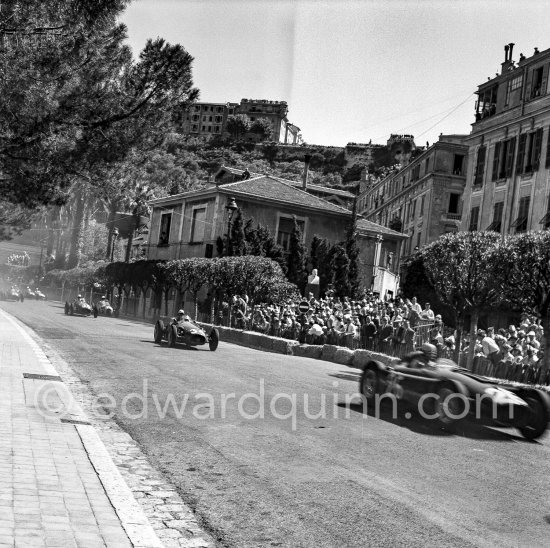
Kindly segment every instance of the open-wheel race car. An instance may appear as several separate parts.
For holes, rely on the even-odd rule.
[[[20,301],[21,299],[21,294],[17,288],[13,286],[11,288],[7,290],[2,292],[2,299],[8,301]]]
[[[397,403],[401,402],[419,412],[423,418],[436,421],[441,428],[453,430],[464,420],[471,420],[487,426],[508,427],[517,428],[526,439],[533,440],[543,435],[547,429],[550,418],[550,398],[547,392],[531,387],[495,384],[489,379],[472,373],[468,370],[458,367],[452,360],[436,359],[434,355],[426,357],[426,351],[411,354],[396,366],[387,366],[378,361],[373,360],[366,364],[360,382],[360,391],[370,407],[388,400],[387,395],[393,395]]]
[[[93,311],[95,319],[99,316],[97,315],[113,316],[114,310],[106,296],[102,296],[102,297],[93,307]]]
[[[85,301],[85,299],[79,296],[71,302],[66,301],[65,303],[64,310],[66,315],[75,315],[90,316],[92,313],[92,306]]]
[[[37,300],[46,300],[46,295],[41,291],[37,288],[34,291],[34,298]]]
[[[191,320],[189,316],[185,315],[182,317],[179,316],[165,323],[162,319],[156,320],[154,331],[154,342],[160,345],[164,339],[167,341],[169,347],[174,347],[177,343],[189,346],[200,346],[208,343],[209,349],[214,352],[217,349],[219,341],[219,333],[216,328],[212,328],[209,334],[201,327]]]

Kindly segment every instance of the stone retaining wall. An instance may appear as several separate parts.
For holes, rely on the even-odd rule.
[[[331,345],[315,345],[301,344],[296,341],[266,335],[256,332],[246,331],[220,326],[216,326],[220,334],[219,340],[260,350],[301,357],[305,357],[327,361],[361,369],[371,360],[377,360],[386,365],[394,365],[401,361],[397,358],[367,350],[352,350],[348,348]],[[211,324],[196,322],[208,331],[212,328]]]

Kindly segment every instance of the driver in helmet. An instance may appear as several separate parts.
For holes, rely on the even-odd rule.
[[[179,309],[176,316],[172,321],[172,324],[177,324],[182,321],[187,321],[189,318],[185,313],[183,309]]]
[[[81,302],[81,301],[85,300],[84,299],[81,294],[78,294],[77,297],[77,301]]]
[[[404,360],[409,368],[418,368],[433,367],[438,356],[438,354],[436,346],[430,343],[424,343],[420,350],[412,352],[405,356]]]

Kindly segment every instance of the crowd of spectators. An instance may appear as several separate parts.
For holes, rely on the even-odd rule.
[[[550,385],[550,372],[543,368],[543,339],[544,331],[539,320],[525,315],[519,326],[511,325],[506,329],[502,328],[496,331],[492,328],[477,331],[474,352],[473,372],[489,376],[516,382]]]
[[[455,332],[443,325],[441,315],[434,313],[429,303],[420,304],[414,296],[411,300],[399,297],[385,301],[372,293],[359,300],[329,296],[317,298],[310,294],[307,303],[307,310],[300,310],[300,302],[294,302],[281,306],[265,304],[249,305],[246,296],[235,296],[230,307],[232,313],[227,315],[232,327],[260,332],[268,335],[297,340],[302,343],[319,345],[333,344],[354,349],[362,348],[401,357],[428,341],[437,347],[439,357],[453,358],[455,347]],[[521,324],[517,327],[511,324],[507,329],[496,329],[479,330],[474,345],[473,372],[505,380],[535,384],[550,384],[550,372],[543,368],[543,328],[538,320],[524,314]],[[469,351],[467,337],[460,351],[460,364],[465,365]],[[218,323],[226,323],[220,318]]]
[[[249,307],[246,296],[234,297],[231,308],[231,325],[236,328],[252,330],[266,334],[296,340],[308,344],[333,344],[348,347],[354,349],[363,348],[401,357],[424,342],[430,341],[442,348],[451,348],[451,341],[444,339],[442,318],[433,311],[428,302],[422,307],[414,296],[411,300],[399,298],[388,300],[382,300],[375,295],[369,293],[359,300],[329,296],[317,299],[310,293],[307,311],[300,311],[300,303],[296,302],[281,306],[259,304]]]

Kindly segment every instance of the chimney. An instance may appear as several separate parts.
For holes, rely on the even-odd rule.
[[[309,164],[311,159],[311,155],[307,153],[304,157],[304,170],[303,175],[302,188],[303,190],[307,190],[307,184],[309,169]]]
[[[509,60],[512,61],[512,55],[513,49],[515,44],[513,43],[509,43]]]
[[[509,45],[505,45],[504,47],[505,53],[505,61],[503,62],[507,63],[509,59],[508,60],[509,52]]]

